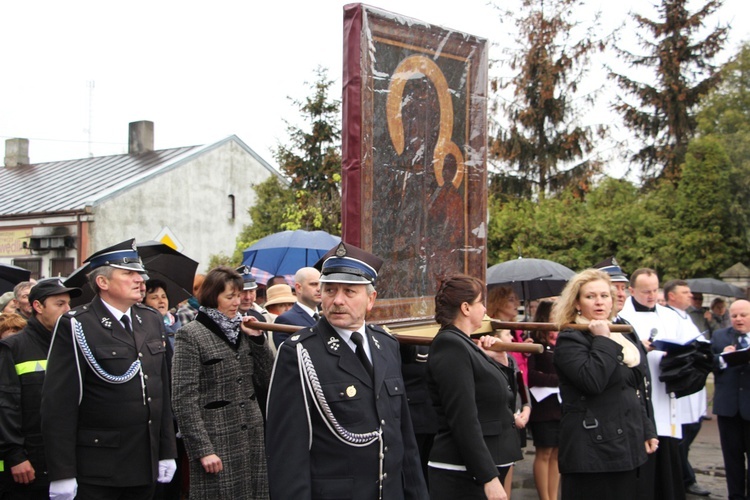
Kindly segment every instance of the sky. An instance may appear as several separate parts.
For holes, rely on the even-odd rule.
[[[291,100],[308,97],[317,66],[327,68],[329,77],[335,81],[333,97],[340,98],[342,62],[344,2],[336,0],[289,0],[285,2],[136,0],[125,2],[30,0],[0,3],[0,46],[4,47],[2,76],[0,80],[0,139],[29,138],[31,163],[127,153],[128,122],[146,120],[155,122],[155,149],[214,143],[235,134],[269,163],[274,164],[272,149],[288,139],[285,120],[299,124],[299,112]],[[428,0],[380,0],[369,5],[485,38],[491,43],[490,59],[497,59],[514,46],[512,21],[501,22],[501,12],[485,0],[442,1]],[[583,21],[601,9],[602,30],[615,29],[631,11],[654,17],[654,3],[647,0],[621,2],[590,0],[575,15]],[[744,22],[750,13],[748,0],[727,0],[710,22],[734,24],[720,63],[736,52],[742,41],[750,41],[750,27]],[[586,82],[590,87],[615,92],[614,85],[596,68]],[[622,30],[622,44],[636,50],[631,23]],[[616,124],[616,117],[594,113],[588,119]],[[607,109],[605,102],[596,109]],[[510,0],[502,5],[516,5]]]

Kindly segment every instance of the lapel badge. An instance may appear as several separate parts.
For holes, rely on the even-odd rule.
[[[339,339],[336,337],[331,336],[327,343],[331,350],[337,351],[339,347]],[[350,388],[354,389],[353,387]],[[356,394],[356,389],[355,392]]]
[[[69,310],[68,313],[71,316],[75,315],[77,311],[73,310]]]
[[[292,341],[296,341],[301,337],[298,335],[294,335],[289,339]]]
[[[346,391],[346,395],[350,398],[356,396],[357,392],[356,388],[353,386],[355,385],[351,385],[347,387]]]
[[[381,347],[377,338],[373,337],[371,337],[376,347],[377,347],[380,351]]]
[[[111,319],[107,317],[102,317],[101,320],[102,325],[106,327],[107,328],[111,328],[112,324]]]
[[[142,325],[142,321],[141,317],[137,314],[135,314],[136,319],[140,325],[141,323]]]

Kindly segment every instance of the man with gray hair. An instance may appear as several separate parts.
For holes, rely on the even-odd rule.
[[[280,345],[269,390],[266,435],[270,497],[281,499],[314,498],[345,498],[361,500],[391,499],[428,499],[402,378],[398,341],[380,328],[366,323],[364,318],[374,305],[376,294],[374,283],[383,261],[370,253],[343,242],[320,259],[323,315],[313,327],[302,329]]]
[[[58,500],[131,499],[153,497],[156,482],[169,483],[176,469],[176,446],[170,399],[165,330],[160,313],[140,303],[144,270],[133,239],[94,253],[87,261],[91,270],[87,278],[96,296],[90,303],[75,308],[61,317],[53,333],[42,392],[42,430],[50,482],[50,498]]]
[[[31,289],[37,281],[31,280],[29,281],[24,281],[19,283],[15,286],[13,291],[19,314],[27,320],[33,315],[33,309],[28,297]]]

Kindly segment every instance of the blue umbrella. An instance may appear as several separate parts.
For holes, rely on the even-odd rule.
[[[339,244],[342,238],[330,234],[324,231],[311,231],[297,230],[278,232],[263,238],[243,251],[243,265],[253,267],[274,275],[294,275],[300,268],[313,266],[327,251]]]

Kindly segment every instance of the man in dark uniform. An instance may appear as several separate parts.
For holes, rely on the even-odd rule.
[[[47,356],[54,327],[59,317],[70,310],[70,299],[81,295],[80,288],[66,288],[58,278],[40,281],[32,287],[28,296],[33,311],[26,327],[17,334],[0,342],[0,432],[0,456],[3,466],[3,483],[8,490],[2,499],[49,499],[49,482],[44,457],[44,449],[42,440],[40,411]]]
[[[56,499],[143,499],[152,497],[156,481],[169,483],[175,470],[176,445],[170,402],[165,333],[161,317],[156,311],[140,304],[140,288],[145,272],[132,239],[93,254],[88,260],[91,271],[88,276],[90,285],[97,295],[91,303],[73,309],[60,318],[53,334],[42,397],[42,427],[50,484],[50,497]]]
[[[255,278],[249,266],[244,265],[237,268],[236,271],[243,277],[243,289],[240,294],[241,304],[240,302],[239,311],[242,316],[253,316],[262,322],[270,322],[270,318],[266,310],[256,303],[257,291],[258,286]]]
[[[373,285],[382,262],[378,257],[353,246],[342,243],[325,255],[315,266],[321,271],[323,317],[312,327],[300,330],[280,346],[269,393],[266,445],[271,497],[275,499],[318,498],[344,498],[356,500],[386,499],[390,500],[427,498],[428,494],[422,474],[401,373],[398,342],[381,328],[365,324],[365,317],[374,304],[376,293]]]

